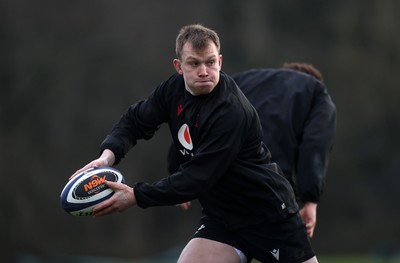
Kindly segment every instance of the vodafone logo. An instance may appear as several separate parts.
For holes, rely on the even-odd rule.
[[[183,147],[189,150],[191,150],[193,149],[193,145],[190,134],[188,125],[187,124],[183,124],[179,130],[178,133],[178,138],[180,142]]]

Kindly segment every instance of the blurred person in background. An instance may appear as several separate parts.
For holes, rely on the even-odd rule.
[[[283,64],[281,69],[253,69],[236,74],[232,76],[240,88],[256,109],[259,115],[263,129],[263,140],[272,154],[272,160],[278,164],[296,192],[296,198],[300,206],[300,214],[307,228],[308,236],[312,238],[317,220],[317,206],[321,199],[326,180],[326,176],[329,160],[329,156],[333,146],[336,127],[336,108],[323,82],[323,77],[320,71],[311,64],[291,62]]]

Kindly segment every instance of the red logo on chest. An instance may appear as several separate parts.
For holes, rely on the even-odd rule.
[[[183,109],[183,105],[181,104],[179,104],[177,110],[177,115],[178,117],[181,113]]]

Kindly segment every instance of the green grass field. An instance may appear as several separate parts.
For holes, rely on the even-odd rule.
[[[323,256],[318,256],[318,259],[319,263],[400,263],[400,256],[388,258],[377,257],[367,256],[325,256],[321,255]],[[259,263],[258,261],[254,261],[251,263]]]
[[[50,257],[46,257],[46,260],[38,256],[30,254],[22,254],[17,258],[16,263],[33,263],[52,262],[75,263],[176,263],[177,258],[177,254],[167,254],[138,260],[128,259],[106,258],[98,258],[89,256],[85,257],[79,256],[74,256]],[[398,254],[385,257],[356,255],[338,256],[340,255],[319,255],[318,257],[319,263],[400,263],[400,255]],[[253,260],[252,263],[260,263],[260,262]]]
[[[322,256],[318,256],[319,263],[400,263],[400,255],[396,256],[388,257],[388,258],[368,256],[355,256],[357,255],[351,256],[352,255],[346,256],[334,256],[320,255]],[[162,259],[158,260],[150,259],[146,259],[148,260],[143,260],[131,262],[132,263],[175,263],[175,260],[164,260]],[[253,260],[252,263],[260,263],[259,261]]]
[[[365,256],[319,256],[318,258],[320,263],[400,263],[400,256],[388,258],[379,257]]]

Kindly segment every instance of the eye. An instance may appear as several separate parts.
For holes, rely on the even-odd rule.
[[[193,67],[199,66],[197,65],[200,64],[196,61],[189,61],[188,64],[189,65]]]

